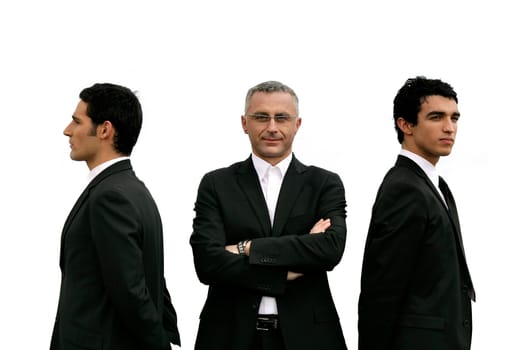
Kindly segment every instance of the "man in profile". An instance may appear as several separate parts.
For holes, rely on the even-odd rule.
[[[106,83],[94,85],[83,90],[71,121],[63,132],[69,139],[72,160],[85,161],[90,171],[87,186],[76,202],[67,219],[62,232],[60,262],[62,277],[58,309],[51,342],[51,350],[88,349],[121,350],[170,350],[170,343],[180,345],[176,314],[167,289],[164,277],[163,234],[161,218],[155,202],[147,188],[135,175],[129,157],[138,138],[142,123],[142,113],[141,106],[135,94],[126,87]]]

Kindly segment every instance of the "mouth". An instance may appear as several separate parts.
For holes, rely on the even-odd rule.
[[[442,138],[441,137],[440,142],[447,144],[452,144],[454,143],[454,139],[450,138]]]
[[[277,138],[263,138],[263,141],[266,143],[277,143],[281,141],[281,139]]]

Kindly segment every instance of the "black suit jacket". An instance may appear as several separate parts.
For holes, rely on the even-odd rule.
[[[67,219],[62,234],[60,261],[62,276],[58,309],[51,344],[51,350],[87,349],[128,350],[170,349],[169,341],[180,344],[176,315],[163,277],[163,236],[161,218],[153,198],[142,182],[135,175],[128,159],[111,165],[92,180],[78,199]]]
[[[338,175],[316,167],[302,165],[294,156],[283,179],[272,228],[264,196],[251,158],[205,175],[200,183],[195,208],[196,213],[190,242],[193,249],[195,268],[200,281],[209,286],[207,299],[200,315],[200,322],[195,349],[249,350],[255,331],[255,321],[262,295],[276,297],[282,334],[288,350],[327,349],[346,349],[337,311],[330,292],[327,271],[331,270],[340,262],[345,247],[346,233],[346,204],[343,185]],[[252,240],[250,257],[230,253],[225,250],[226,245],[235,244],[244,239]],[[325,233],[312,235],[308,232],[320,218],[331,218],[331,226]],[[305,275],[291,282],[286,281],[287,271],[301,272]]]
[[[474,291],[465,258],[455,202],[448,188],[444,192],[448,207],[422,169],[411,160],[403,156],[399,156],[395,166],[387,173],[379,189],[373,209],[364,255],[361,280],[361,293],[359,301],[359,350],[402,350],[465,350],[470,348],[472,330],[471,301],[474,297]]]

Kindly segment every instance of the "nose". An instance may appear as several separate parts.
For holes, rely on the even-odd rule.
[[[70,135],[71,137],[71,130],[70,132],[71,123],[69,123],[63,131],[63,133],[64,135],[69,137]]]
[[[451,133],[455,131],[457,126],[454,120],[451,119],[453,118],[444,118],[444,121],[443,130],[448,133]]]
[[[275,122],[275,118],[271,117],[267,125],[267,130],[270,131],[276,131],[278,130],[276,120]]]

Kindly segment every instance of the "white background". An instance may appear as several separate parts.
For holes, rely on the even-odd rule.
[[[138,91],[145,115],[142,133],[132,156],[133,167],[157,200],[165,227],[166,278],[178,313],[183,349],[192,349],[206,289],[195,276],[189,239],[198,183],[205,172],[249,157],[250,143],[240,127],[246,89],[264,80],[279,80],[295,89],[299,97],[302,122],[293,150],[302,163],[317,165],[339,173],[346,187],[348,207],[348,238],[343,262],[329,275],[349,349],[357,348],[357,305],[362,254],[373,199],[384,174],[394,162],[399,149],[392,122],[392,98],[407,78],[419,75],[447,80],[458,92],[461,117],[457,143],[451,156],[442,159],[437,166],[454,192],[459,209],[467,256],[479,301],[473,305],[474,321],[473,349],[524,349],[523,331],[524,293],[522,236],[523,196],[522,172],[524,55],[522,51],[524,26],[518,1],[255,1],[97,1],[19,0],[0,3],[0,153],[1,157],[0,334],[0,349],[48,349],[58,299],[60,276],[58,264],[61,229],[67,215],[84,186],[88,170],[85,164],[70,161],[68,141],[62,134],[76,106],[80,90],[97,82],[119,83]]]

